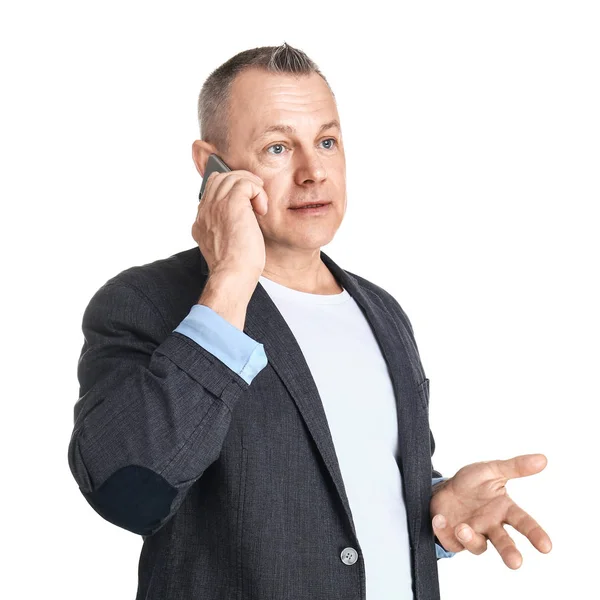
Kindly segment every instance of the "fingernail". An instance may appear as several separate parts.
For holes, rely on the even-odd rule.
[[[441,529],[445,527],[446,521],[445,523],[445,518],[441,515],[436,515],[433,521],[434,525],[436,528]]]
[[[466,527],[459,531],[459,537],[465,541],[469,541],[471,538],[471,531]]]

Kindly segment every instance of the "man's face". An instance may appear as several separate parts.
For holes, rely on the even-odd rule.
[[[268,211],[266,215],[255,214],[264,237],[267,248],[276,252],[288,249],[314,250],[329,243],[340,225],[346,211],[346,185],[345,158],[337,108],[333,97],[325,81],[317,74],[295,76],[287,74],[273,74],[250,68],[238,75],[232,86],[231,101],[231,117],[228,123],[230,146],[228,153],[221,156],[230,168],[247,170],[262,178],[268,199]],[[309,214],[289,208],[307,201],[314,203],[328,201],[332,203],[320,214]],[[267,131],[275,126],[285,129]]]

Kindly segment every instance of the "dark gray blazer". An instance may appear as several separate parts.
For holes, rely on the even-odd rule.
[[[173,332],[199,298],[209,272],[198,246],[161,260],[125,270],[106,282],[93,296],[83,315],[84,343],[78,365],[80,395],[74,409],[75,424],[68,450],[69,466],[82,493],[94,510],[111,523],[143,536],[136,600],[366,600],[364,563],[327,420],[315,383],[295,338],[264,288],[258,283],[248,306],[244,332],[264,346],[269,364],[249,384],[216,357],[182,333]],[[431,467],[435,446],[428,419],[429,383],[422,366],[410,322],[397,301],[381,287],[342,269],[321,251],[322,261],[362,309],[376,336],[388,366],[397,402],[400,453],[397,460],[401,474],[408,519],[415,600],[439,599],[437,560],[429,510],[432,477],[442,476]],[[343,549],[354,548],[359,558],[352,565],[342,558]]]

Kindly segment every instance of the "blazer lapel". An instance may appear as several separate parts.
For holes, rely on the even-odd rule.
[[[414,419],[418,385],[424,377],[409,334],[399,320],[393,317],[378,296],[361,285],[356,278],[339,267],[334,261],[321,251],[321,258],[338,281],[357,303],[371,326],[389,370],[396,400],[399,438],[399,467],[401,472],[410,532],[414,541],[420,520],[420,503],[418,495],[418,473]],[[296,404],[317,447],[339,495],[355,536],[356,532],[332,438],[321,399],[303,354],[290,328],[264,288],[259,281],[247,308],[244,332],[264,346],[269,363],[281,379]],[[202,258],[203,273],[208,273]]]
[[[413,336],[380,297],[360,283],[353,275],[342,269],[330,258],[321,251],[321,258],[340,283],[350,294],[361,309],[373,332],[387,365],[396,401],[399,442],[399,457],[397,458],[402,478],[402,483],[409,527],[409,531],[412,535],[411,546],[417,543],[421,516],[421,502],[419,484],[419,440],[417,423],[419,416],[417,407],[421,401],[418,395],[418,387],[425,378]]]

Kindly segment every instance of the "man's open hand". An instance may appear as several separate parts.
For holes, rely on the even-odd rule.
[[[548,459],[542,454],[519,455],[510,459],[479,462],[463,467],[451,478],[434,486],[430,507],[434,533],[444,548],[452,552],[459,552],[465,548],[475,554],[482,554],[487,548],[487,538],[491,541],[508,567],[516,570],[522,565],[522,556],[502,524],[508,524],[527,537],[534,547],[542,553],[548,553],[552,547],[550,538],[534,519],[516,504],[508,495],[505,485],[509,479],[527,476],[537,473],[545,468]]]

